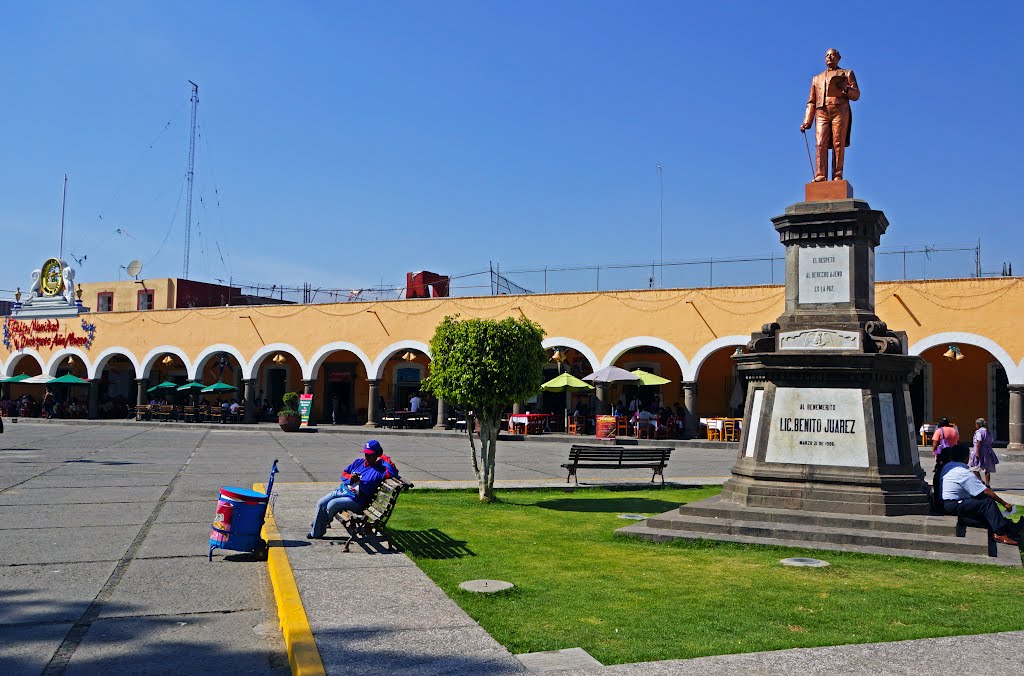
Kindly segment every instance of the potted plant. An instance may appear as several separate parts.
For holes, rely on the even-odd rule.
[[[282,399],[282,407],[278,412],[278,422],[282,430],[286,432],[294,432],[299,430],[301,420],[297,405],[300,396],[294,392],[289,392],[284,395]]]

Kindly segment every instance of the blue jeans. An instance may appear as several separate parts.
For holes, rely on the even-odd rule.
[[[362,512],[362,507],[357,501],[347,496],[340,490],[336,490],[322,497],[318,502],[316,515],[312,526],[311,535],[315,538],[323,537],[329,524],[333,519],[335,515],[343,511]]]

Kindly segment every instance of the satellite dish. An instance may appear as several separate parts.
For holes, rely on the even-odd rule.
[[[137,259],[133,259],[128,265],[126,269],[129,276],[136,277],[139,275],[142,270],[142,262]]]

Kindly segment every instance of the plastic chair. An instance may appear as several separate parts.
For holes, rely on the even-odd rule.
[[[568,434],[579,435],[585,434],[586,420],[584,416],[574,416],[569,417],[569,427]]]
[[[707,424],[707,439],[711,440],[722,441],[722,423],[720,418],[709,418]]]

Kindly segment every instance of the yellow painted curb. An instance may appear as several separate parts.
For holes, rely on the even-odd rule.
[[[292,673],[297,676],[314,676],[326,674],[325,669],[308,621],[286,552],[283,547],[270,545],[268,549],[268,569],[276,601],[279,620],[285,642]],[[272,514],[268,512],[261,535],[269,543],[280,540],[280,535]],[[252,489],[258,492],[266,492],[263,483],[255,483]]]

